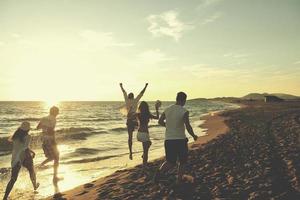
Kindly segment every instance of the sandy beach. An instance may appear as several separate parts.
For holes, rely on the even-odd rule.
[[[287,102],[277,104],[251,103],[239,109],[208,115],[203,118],[207,120],[202,126],[208,129],[207,136],[200,137],[195,143],[190,146],[189,160],[186,172],[186,181],[179,185],[175,185],[175,171],[171,172],[158,184],[152,183],[152,177],[163,158],[155,160],[149,164],[149,170],[144,172],[141,165],[128,169],[118,171],[111,175],[80,186],[68,191],[54,195],[47,199],[212,199],[216,198],[229,199],[299,199],[300,186],[299,182],[300,168],[299,158],[300,140],[300,102]]]
[[[161,1],[133,0],[106,1],[102,0],[0,0],[0,199],[39,200],[43,199],[80,200],[106,199],[111,200],[161,200],[207,200],[300,200],[300,11],[300,0],[245,1],[235,0]],[[175,168],[165,174],[171,167]]]

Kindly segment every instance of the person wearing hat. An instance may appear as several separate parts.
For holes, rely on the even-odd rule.
[[[56,182],[60,180],[57,176],[59,163],[59,153],[56,142],[55,135],[56,118],[59,113],[59,108],[55,106],[54,106],[50,108],[50,114],[47,116],[41,119],[37,127],[37,129],[42,129],[42,146],[46,159],[41,164],[41,166],[43,166],[47,163],[51,161],[54,161],[54,167],[53,182]]]
[[[11,174],[11,178],[6,188],[5,195],[3,199],[6,200],[8,197],[18,177],[19,172],[21,168],[21,166],[24,166],[28,171],[29,172],[31,181],[33,185],[34,190],[35,190],[39,187],[39,183],[36,182],[36,174],[34,169],[33,160],[34,156],[35,158],[35,153],[29,148],[31,137],[29,134],[30,128],[30,123],[26,121],[21,124],[21,125],[15,132],[8,140],[13,143],[12,155],[11,166],[12,170]]]

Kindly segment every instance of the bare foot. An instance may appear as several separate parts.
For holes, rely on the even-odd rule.
[[[41,169],[47,169],[49,167],[43,164],[40,164],[36,166],[38,167],[36,168]]]
[[[131,152],[129,155],[129,159],[132,160],[133,160],[133,157]]]
[[[35,187],[34,188],[35,191],[39,188],[40,184],[41,183],[36,183]]]

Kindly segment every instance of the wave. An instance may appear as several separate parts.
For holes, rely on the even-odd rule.
[[[127,127],[116,127],[118,128],[114,128],[110,129],[111,131],[120,132],[127,131]]]
[[[89,128],[83,127],[85,128],[76,128],[70,127],[72,128],[68,128],[57,130],[56,139],[58,141],[64,141],[69,139],[74,140],[85,140],[90,136],[100,134],[105,134],[109,133],[105,130],[96,130]],[[8,141],[8,137],[1,137],[0,140],[0,151],[7,151],[11,152],[12,147],[12,143]],[[41,133],[38,135],[31,135],[31,146],[39,146],[41,143]],[[4,154],[1,152],[0,156],[2,156]]]
[[[69,159],[75,157],[90,155],[94,155],[100,152],[101,151],[100,149],[90,148],[79,148],[77,149],[73,152],[67,154],[62,157],[61,160],[64,160]]]
[[[80,131],[81,128],[75,128],[80,132],[76,132],[74,133],[73,131],[67,132],[62,132],[59,134],[66,133],[71,133],[73,134],[69,134],[57,135],[58,140],[72,139],[75,140],[86,140],[87,138],[88,137],[94,135],[100,134],[104,134],[108,133],[108,132],[104,130],[96,131],[91,131],[93,129],[88,129],[82,128],[83,132]],[[86,131],[90,131],[91,132],[84,132]]]
[[[62,157],[61,160],[66,160],[74,157],[78,157],[92,155],[98,154],[100,152],[107,151],[107,148],[103,149],[89,148],[77,148],[75,151],[67,154]],[[112,150],[116,150],[119,148],[109,148],[110,152]]]
[[[42,119],[40,118],[23,118],[18,120],[22,121],[20,120],[25,121],[39,121]]]
[[[91,148],[79,148],[77,149],[76,149],[74,153],[83,154],[95,154],[99,152],[100,150],[99,149]]]
[[[40,121],[41,118],[6,118],[2,120],[7,121],[11,121],[20,122],[27,121],[31,122],[34,121],[35,122]]]
[[[102,156],[91,158],[80,159],[76,160],[72,160],[64,162],[59,162],[62,164],[73,164],[86,163],[99,161],[108,159],[118,157],[120,157],[128,154],[129,153],[125,153],[117,155]]]
[[[3,152],[8,151],[10,152],[12,148],[12,143],[8,141],[8,137],[4,137],[0,138],[0,151],[5,151]]]
[[[95,130],[93,128],[85,127],[75,128],[77,127],[71,127],[69,128],[64,128],[56,130],[57,133],[73,133],[87,131],[87,132]]]
[[[2,151],[0,155],[1,156],[5,155],[6,153],[2,153],[5,152],[6,150],[7,154],[10,153],[11,153],[12,147],[12,143],[8,141],[8,138],[10,137],[1,137],[0,140],[0,151]],[[34,147],[42,145],[41,144],[41,136],[37,135],[31,135],[31,140],[30,147]]]
[[[121,132],[127,131],[127,127],[125,126],[123,127],[119,127],[110,129],[110,131]],[[151,128],[155,127],[159,127],[161,126],[157,124],[157,126],[155,123],[154,125],[150,125],[147,127]]]
[[[122,118],[92,118],[90,119],[82,119],[79,121],[86,122],[94,122],[109,121],[118,121],[124,119]]]

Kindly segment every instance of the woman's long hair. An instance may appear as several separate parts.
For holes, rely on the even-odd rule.
[[[28,136],[28,132],[30,131],[27,131],[23,130],[19,128],[14,132],[13,137],[12,135],[9,139],[9,141],[15,141],[17,139],[22,142],[24,142],[24,139],[27,134]]]
[[[139,112],[138,118],[140,122],[148,122],[150,118],[151,115],[149,110],[149,106],[147,102],[143,101],[142,101],[139,106],[138,109],[138,114]]]

